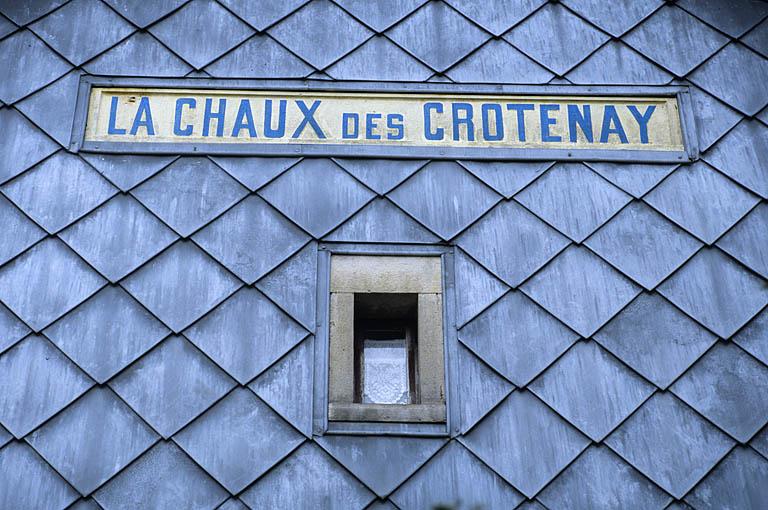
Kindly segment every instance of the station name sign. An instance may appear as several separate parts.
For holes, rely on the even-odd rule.
[[[79,149],[115,152],[182,152],[280,155],[297,154],[340,156],[445,157],[467,157],[489,159],[573,159],[586,154],[588,159],[627,159],[630,154],[651,160],[680,160],[686,152],[678,95],[520,94],[494,94],[410,91],[406,92],[378,92],[347,90],[255,90],[95,86],[89,86]]]

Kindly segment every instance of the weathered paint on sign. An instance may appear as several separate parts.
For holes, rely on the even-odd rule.
[[[676,97],[543,96],[456,94],[328,92],[249,90],[195,90],[152,88],[116,88],[94,87],[91,91],[85,133],[85,142],[125,142],[189,144],[294,144],[452,148],[593,149],[657,151],[684,151],[683,139]]]

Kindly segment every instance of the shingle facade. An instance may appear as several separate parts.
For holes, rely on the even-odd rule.
[[[768,6],[758,0],[559,0],[259,0],[0,0],[0,509],[270,508],[417,509],[445,503],[457,508],[588,509],[759,509],[768,507]],[[481,83],[690,86],[701,157],[688,165],[653,164],[378,160],[68,153],[79,77],[93,75]],[[461,415],[460,432],[451,438],[312,435],[312,406],[318,245],[324,241],[454,245]]]

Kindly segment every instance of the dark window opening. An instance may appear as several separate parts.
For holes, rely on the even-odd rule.
[[[354,345],[355,367],[355,402],[367,404],[414,404],[420,402],[417,380],[417,341],[418,293],[360,293],[354,295],[354,321],[355,341]]]

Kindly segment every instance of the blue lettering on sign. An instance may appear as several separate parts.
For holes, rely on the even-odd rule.
[[[506,104],[507,110],[512,110],[516,111],[517,115],[517,121],[518,141],[525,142],[526,140],[525,119],[524,116],[525,111],[534,111],[534,105],[529,103],[525,104],[509,103]]]
[[[272,128],[272,99],[265,99],[265,106],[264,131],[264,136],[268,138],[282,138],[285,134],[286,110],[287,104],[287,100],[279,100],[278,113],[278,128]]]
[[[607,143],[609,136],[613,134],[618,135],[621,143],[624,144],[628,143],[628,140],[614,105],[605,105],[604,114],[601,132],[600,143]]]
[[[342,113],[342,139],[354,139],[358,138],[359,134],[359,115],[355,113]],[[350,131],[350,120],[353,127]]]
[[[122,128],[116,128],[116,117],[118,105],[118,97],[114,96],[111,99],[111,104],[109,117],[108,128],[108,134],[122,135],[126,134],[126,129]]]
[[[655,105],[649,105],[644,114],[640,114],[636,106],[629,104],[628,109],[638,123],[640,134],[640,139],[641,143],[645,144],[649,143],[648,134],[648,123],[656,107]]]
[[[471,104],[467,103],[452,103],[452,121],[453,141],[460,141],[460,126],[465,124],[467,132],[467,141],[475,141],[474,124],[472,119],[473,115],[473,108]],[[464,115],[460,115],[462,111]]]
[[[248,99],[242,99],[240,103],[238,111],[235,120],[231,136],[233,137],[237,137],[242,129],[247,129],[250,137],[256,137],[257,135],[256,129],[254,123],[250,102]]]
[[[404,135],[404,128],[403,124],[404,118],[402,114],[388,114],[387,117],[387,128],[395,131],[394,133],[390,132],[388,133],[387,138],[390,140],[399,140],[403,139]]]
[[[374,134],[374,129],[378,129],[378,125],[375,121],[382,118],[382,115],[379,113],[366,113],[366,139],[373,140],[377,140],[381,139],[381,135],[378,134]]]
[[[301,100],[295,100],[304,117],[294,132],[292,138],[298,138],[308,124],[310,125],[318,138],[325,139],[326,137],[324,133],[313,116],[321,103],[321,100],[315,100],[311,106],[307,107],[305,102]]]
[[[196,109],[196,100],[193,98],[178,98],[176,102],[174,121],[174,127],[173,129],[174,135],[181,136],[190,136],[193,132],[193,127],[190,123],[182,129],[181,126],[181,120],[183,113],[183,107],[187,106],[191,109]]]
[[[580,128],[585,138],[589,143],[593,143],[593,132],[591,116],[591,105],[584,105],[580,111],[578,105],[570,104],[567,106],[569,129],[569,138],[570,142],[577,142],[577,127]]]
[[[443,140],[444,136],[444,128],[437,128],[432,131],[431,118],[431,112],[439,113],[443,113],[443,104],[436,102],[428,102],[423,105],[424,125],[424,135],[427,140],[432,140],[434,141]]]
[[[494,103],[486,103],[481,106],[483,138],[487,141],[498,141],[504,139],[503,113],[500,104]],[[494,123],[495,127],[495,133],[492,135],[490,128],[490,112],[493,112],[495,119]]]
[[[226,101],[223,97],[219,99],[219,104],[218,111],[214,112],[212,110],[212,98],[206,98],[205,103],[202,136],[209,136],[210,130],[210,124],[211,120],[216,119],[217,123],[216,132],[216,137],[222,137],[224,133],[224,123],[226,108]]]
[[[540,107],[540,113],[541,135],[542,142],[559,142],[563,139],[559,136],[550,134],[550,126],[556,124],[557,120],[550,117],[549,113],[553,111],[559,111],[560,106],[556,104],[542,104]]]
[[[148,136],[154,136],[155,134],[150,105],[148,97],[145,96],[141,98],[130,132],[131,135],[136,135],[140,127],[145,127]]]

